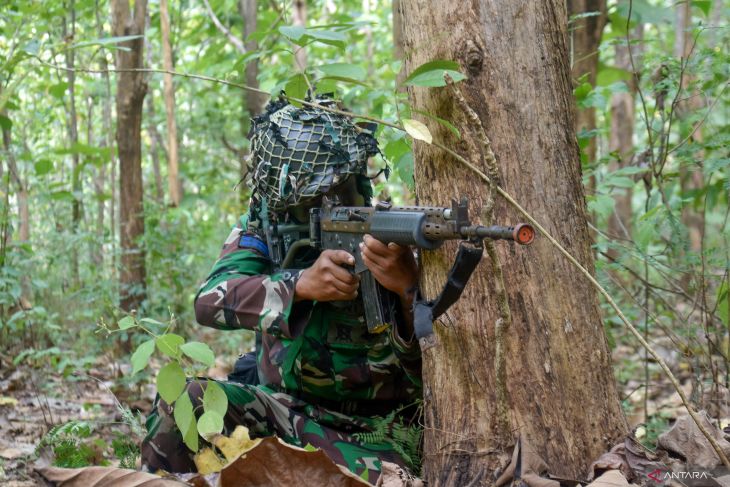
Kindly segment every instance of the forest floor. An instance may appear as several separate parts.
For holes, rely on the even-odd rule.
[[[119,465],[120,461],[110,446],[121,435],[139,442],[141,428],[130,425],[130,418],[123,413],[125,408],[137,414],[136,423],[141,427],[143,418],[151,409],[155,392],[153,384],[142,386],[125,384],[122,378],[127,370],[118,366],[116,361],[102,358],[84,374],[63,375],[21,363],[15,366],[10,358],[0,356],[0,484],[12,487],[24,487],[38,484],[38,478],[33,470],[42,440],[54,427],[71,421],[80,426],[79,440],[74,446],[82,445],[88,450],[83,461],[93,464]],[[620,393],[630,423],[639,441],[653,448],[657,436],[668,429],[673,421],[686,413],[676,392],[654,372],[650,375],[653,383],[645,402],[643,382],[635,379],[626,381]],[[620,345],[613,350],[616,365],[625,361],[638,362],[635,350]],[[691,374],[674,363],[687,395],[691,392]],[[728,414],[726,399],[722,405],[715,403],[714,417],[721,418]],[[228,371],[221,365],[209,371],[210,376],[224,378]],[[650,420],[645,424],[645,406]],[[642,375],[635,370],[631,377]],[[138,456],[135,465],[139,467]]]

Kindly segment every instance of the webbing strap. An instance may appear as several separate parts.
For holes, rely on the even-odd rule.
[[[445,312],[453,304],[458,300],[474,270],[482,258],[483,247],[461,243],[458,252],[443,289],[435,299],[427,301],[418,293],[414,302],[414,324],[415,334],[418,339],[422,352],[436,344],[436,338],[433,332],[433,321]]]

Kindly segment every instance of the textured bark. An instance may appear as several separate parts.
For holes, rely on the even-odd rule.
[[[307,15],[307,4],[306,0],[294,0],[292,7],[292,21],[293,25],[306,27]],[[305,72],[307,65],[307,53],[305,48],[300,46],[294,46],[295,67],[296,71]]]
[[[574,116],[566,38],[566,13],[563,1],[495,0],[452,2],[400,0],[407,71],[433,59],[456,59],[470,79],[462,83],[463,92],[485,126],[499,164],[504,187],[541,222],[586,268],[593,269],[584,196],[578,162],[579,152],[574,133]],[[497,243],[514,323],[506,333],[508,406],[515,429],[547,463],[550,473],[564,478],[585,479],[591,462],[628,432],[627,425],[620,407],[596,292],[545,240],[538,238],[532,246],[523,248]],[[494,356],[495,322],[499,316],[489,264],[479,266],[460,301],[449,311],[448,326],[435,325],[439,343],[424,354],[424,405],[426,417],[424,475],[431,485],[465,485],[495,468],[510,445],[497,443]],[[417,142],[415,146],[415,176],[419,204],[447,204],[456,196],[469,196],[473,215],[478,215],[485,187],[471,173],[437,148]],[[465,127],[465,120],[445,89],[409,88],[412,105]],[[428,298],[439,292],[453,257],[454,245],[445,245],[443,250],[423,253],[421,287]],[[450,131],[423,117],[436,139],[464,151]],[[501,199],[495,209],[495,223],[504,224],[519,218]],[[484,170],[483,161],[473,161]]]
[[[145,255],[139,241],[144,233],[142,171],[141,166],[141,128],[144,98],[147,88],[143,74],[139,72],[119,72],[118,77],[116,102],[117,114],[117,123],[116,136],[119,158],[120,176],[120,236],[121,252],[120,307],[127,311],[138,308],[145,297]],[[133,13],[130,9],[129,0],[112,0],[112,28],[114,36],[144,35],[147,0],[135,0]],[[144,40],[140,38],[119,44],[130,50],[116,50],[116,69],[122,70],[143,68],[143,60]]]
[[[252,52],[258,50],[258,42],[254,39],[248,39],[250,34],[256,31],[257,27],[257,0],[239,0],[239,12],[244,21],[243,39],[246,52]],[[244,136],[247,136],[250,126],[250,118],[262,112],[266,102],[267,97],[262,94],[249,91],[244,91],[244,111],[241,122],[241,128]],[[258,76],[259,68],[257,59],[250,59],[246,65],[245,72],[246,85],[253,87],[259,87]],[[240,184],[240,199],[242,206],[248,205],[249,190],[245,184]],[[243,178],[247,171],[247,167],[245,157],[245,151],[240,158],[240,164],[241,178]]]
[[[629,92],[621,92],[612,94],[610,107],[611,115],[611,122],[609,144],[609,151],[615,155],[610,167],[611,172],[632,164],[634,153],[633,135],[635,124],[635,108],[636,86],[635,77],[633,76],[627,81]],[[633,193],[632,188],[619,189],[615,197],[615,209],[608,222],[608,234],[615,238],[631,238],[632,209],[631,204]],[[615,57],[616,67],[627,71],[632,72],[628,46],[624,44],[615,44]],[[617,257],[612,249],[609,251],[613,257]],[[636,52],[633,57],[637,59]]]
[[[572,77],[576,80],[587,74],[587,80],[591,85],[595,86],[598,67],[599,55],[598,49],[600,44],[603,29],[606,23],[607,16],[606,9],[606,0],[567,0],[568,17],[569,16],[599,11],[599,15],[585,17],[577,19],[573,22],[569,33],[572,65]],[[576,132],[589,131],[596,128],[595,108],[583,108],[578,110],[576,120]],[[587,157],[588,162],[593,162],[596,158],[596,137],[591,137],[584,151]]]
[[[175,207],[179,206],[182,198],[182,187],[179,175],[179,164],[177,130],[175,115],[175,94],[172,74],[164,73],[164,96],[166,112],[168,151],[168,188],[170,199],[170,204]],[[174,71],[172,51],[170,39],[170,25],[167,0],[160,0],[160,19],[162,38],[163,65],[165,70]]]

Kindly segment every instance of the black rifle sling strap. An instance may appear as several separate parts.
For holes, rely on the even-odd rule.
[[[433,321],[441,315],[453,304],[458,300],[474,270],[482,257],[484,247],[461,243],[458,252],[445,284],[437,298],[427,301],[422,297],[419,290],[414,303],[414,324],[415,334],[423,351],[436,345],[436,338],[433,332]]]

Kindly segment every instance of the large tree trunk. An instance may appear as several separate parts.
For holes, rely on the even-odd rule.
[[[168,158],[168,189],[170,197],[170,204],[175,207],[179,206],[182,198],[182,187],[179,175],[179,165],[177,131],[175,116],[175,95],[172,74],[166,73],[164,77],[164,96],[167,120]],[[163,65],[165,70],[173,71],[174,67],[170,37],[170,25],[167,0],[160,0],[160,19],[162,38]]]
[[[433,59],[456,59],[470,78],[461,85],[467,99],[482,120],[496,154],[504,187],[588,269],[593,267],[574,127],[573,103],[566,38],[566,13],[563,0],[494,0],[453,2],[400,0],[407,71]],[[566,478],[585,479],[591,462],[629,431],[619,402],[596,293],[548,243],[539,237],[531,247],[523,248],[498,243],[513,322],[506,334],[508,408],[514,432],[547,462],[550,473]],[[426,415],[424,476],[432,485],[464,485],[493,468],[507,445],[499,440],[494,362],[495,322],[499,316],[490,266],[484,263],[475,273],[462,298],[450,311],[450,327],[436,326],[438,345],[424,353],[424,406]],[[419,204],[447,204],[456,196],[469,196],[473,215],[479,214],[485,188],[474,175],[436,147],[419,143],[415,144],[415,176]],[[409,93],[413,107],[466,126],[465,118],[445,89],[410,88]],[[434,297],[444,282],[455,246],[446,244],[442,250],[423,253],[421,287],[427,297]],[[449,130],[424,118],[436,139],[463,150]],[[501,199],[496,205],[496,223],[514,222],[520,216]]]
[[[139,38],[119,44],[129,51],[117,50],[116,55],[116,68],[121,71],[118,75],[116,104],[117,108],[117,126],[116,135],[120,166],[120,238],[121,250],[120,307],[127,311],[138,308],[145,296],[145,255],[139,241],[144,233],[142,171],[141,166],[141,128],[144,98],[147,88],[143,73],[124,71],[143,68],[143,38]],[[129,0],[112,0],[113,36],[144,35],[147,0],[135,0],[133,14],[130,10]]]

